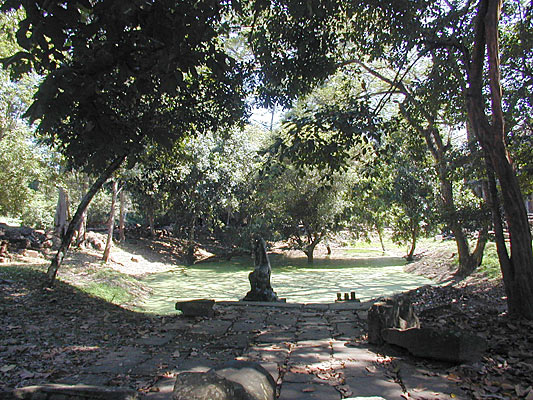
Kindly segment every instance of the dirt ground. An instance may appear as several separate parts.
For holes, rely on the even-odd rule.
[[[88,374],[88,370],[110,355],[139,346],[139,340],[168,337],[169,326],[182,324],[179,316],[159,316],[140,313],[117,306],[87,295],[68,282],[85,280],[83,270],[89,266],[99,265],[100,253],[95,251],[73,252],[61,273],[63,280],[52,289],[42,289],[43,274],[47,265],[47,260],[20,258],[15,263],[41,265],[16,278],[5,278],[3,268],[10,265],[0,265],[0,391],[45,382],[75,382]],[[478,274],[460,282],[449,282],[440,286],[424,287],[409,293],[423,325],[466,330],[484,337],[488,343],[488,349],[480,362],[455,366],[443,365],[436,372],[457,385],[472,399],[533,399],[533,321],[509,318],[506,311],[505,296],[501,281],[489,280]],[[142,239],[112,253],[112,261],[109,267],[131,275],[165,271],[178,256],[171,241],[165,240],[150,241]],[[446,281],[453,269],[452,255],[448,252],[426,250],[408,267],[408,271]],[[155,388],[158,379],[176,373],[168,368],[168,360],[163,360],[146,375],[136,375],[119,371],[104,383],[108,385],[128,386],[147,392]],[[184,330],[179,339],[184,342],[198,340],[192,329],[189,336]],[[206,346],[217,342],[216,335],[205,338]],[[365,332],[359,332],[359,339],[365,341]]]

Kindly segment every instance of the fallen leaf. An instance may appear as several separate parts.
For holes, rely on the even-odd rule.
[[[448,381],[449,380],[455,382],[459,382],[461,381],[460,377],[455,374],[451,373],[447,376]]]
[[[6,365],[0,368],[0,372],[5,373],[6,373],[16,368],[16,365],[10,364],[12,365]]]
[[[312,387],[306,387],[308,388],[304,388],[300,391],[307,393],[309,392],[313,392],[316,390]]]
[[[371,365],[372,366],[368,366],[365,368],[368,372],[372,373],[376,373],[377,372],[377,368],[376,367]]]

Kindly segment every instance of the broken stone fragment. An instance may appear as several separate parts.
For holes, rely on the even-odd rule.
[[[467,332],[444,330],[439,330],[431,328],[421,328],[401,329],[391,328],[382,330],[382,337],[387,343],[401,347],[405,349],[414,356],[442,361],[457,363],[471,362],[479,360],[486,349],[487,345],[485,340],[477,336]]]
[[[382,301],[374,303],[368,312],[368,339],[369,343],[379,345],[384,343],[382,335],[382,330],[390,328],[398,328],[403,329],[420,327],[420,323],[408,298],[401,296],[397,296],[392,298],[387,298]]]

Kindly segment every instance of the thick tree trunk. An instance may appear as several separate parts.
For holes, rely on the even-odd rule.
[[[89,190],[80,203],[76,212],[70,223],[64,236],[63,236],[61,244],[48,269],[47,274],[47,286],[51,287],[54,284],[57,272],[63,261],[71,244],[74,234],[80,223],[83,215],[94,196],[111,175],[120,167],[126,156],[124,155],[114,160],[94,183]]]
[[[119,242],[124,244],[125,240],[125,200],[126,202],[125,195],[125,191],[123,186],[120,192],[120,205],[119,226]]]
[[[307,257],[307,263],[309,264],[313,264],[314,262],[314,250],[315,246],[309,245],[304,251]]]
[[[118,184],[115,178],[112,183],[112,198],[109,217],[108,222],[108,226],[107,239],[102,259],[103,262],[106,263],[109,261],[110,252],[112,245],[113,239],[114,225],[116,202],[117,196]]]
[[[69,211],[69,199],[67,191],[61,186],[58,190],[58,200],[54,220],[54,230],[57,235],[61,238],[64,236],[68,228],[68,222],[70,218]]]
[[[497,244],[504,282],[506,289],[509,314],[533,319],[533,252],[530,232],[525,205],[513,165],[506,148],[499,64],[499,49],[498,26],[502,0],[480,0],[478,8],[472,57],[468,70],[467,110],[470,123],[481,146],[487,155],[501,187],[504,211],[510,235],[510,258],[505,247],[505,243],[497,240]],[[483,78],[485,55],[485,49],[488,56],[488,79],[490,87],[491,115],[492,119],[490,123],[485,113],[485,104],[483,96]]]

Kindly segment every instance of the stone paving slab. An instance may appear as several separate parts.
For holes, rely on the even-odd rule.
[[[387,400],[396,400],[404,398],[403,396],[403,392],[400,385],[387,379],[384,375],[380,373],[373,374],[375,375],[364,377],[347,377],[345,380],[345,385],[350,389],[350,397],[364,397],[379,396]]]
[[[134,347],[127,347],[119,351],[108,353],[104,358],[98,361],[92,366],[87,369],[87,372],[100,374],[99,373],[115,374],[115,375],[128,373],[129,371],[140,363],[146,361],[150,356],[144,350]]]
[[[281,385],[281,389],[279,399],[282,400],[307,400],[311,399],[330,400],[341,400],[341,395],[334,387],[323,384],[316,384],[294,383],[285,382]]]
[[[224,334],[229,328],[233,323],[230,321],[219,320],[215,319],[209,320],[206,319],[195,324],[191,327],[190,332],[193,334],[211,335],[216,336],[220,336]]]
[[[433,375],[401,357],[391,356],[400,368],[397,374],[391,374],[390,366],[377,354],[377,350],[359,338],[366,330],[365,303],[339,303],[319,306],[287,304],[274,308],[271,303],[252,305],[232,302],[225,305],[217,303],[215,317],[209,318],[168,317],[168,323],[151,330],[148,337],[139,337],[132,346],[104,354],[95,364],[76,375],[77,382],[114,385],[117,377],[131,375],[132,385],[137,384],[143,398],[155,400],[170,399],[176,375],[182,372],[204,372],[232,359],[246,360],[259,362],[272,376],[278,384],[279,399],[286,400],[314,399],[331,400],[354,398],[400,399],[406,396],[417,399],[428,398],[448,399],[452,393],[458,399],[464,398],[458,387],[443,376]]]
[[[405,387],[410,398],[423,400],[428,398],[435,399],[468,399],[468,397],[461,388],[454,384],[443,376],[423,367],[415,366],[399,361],[398,364],[400,378]]]

